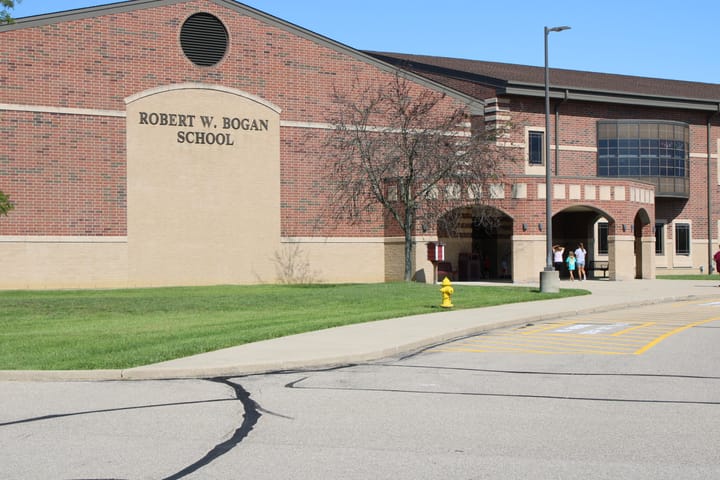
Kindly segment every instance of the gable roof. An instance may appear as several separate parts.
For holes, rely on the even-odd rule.
[[[685,108],[720,113],[720,84],[713,84],[561,69],[552,68],[550,72],[551,97],[672,108]],[[513,95],[544,96],[544,68],[531,66],[463,59],[395,53],[367,51],[370,55],[420,74],[470,95],[477,95],[481,90],[477,87],[493,88],[497,95]]]
[[[188,2],[198,0],[127,0],[109,4],[63,11],[15,19],[12,24],[0,25],[0,33],[19,29],[45,26],[59,23],[122,13]],[[366,53],[328,38],[289,22],[283,20],[234,0],[204,0],[244,15],[249,16],[295,35],[348,55],[359,61],[370,64],[382,70],[394,73],[398,70],[397,66],[393,65]],[[469,106],[472,112],[476,114],[483,112],[484,102],[480,99],[450,87],[444,84],[406,70],[402,70],[404,76],[411,81],[445,94]]]

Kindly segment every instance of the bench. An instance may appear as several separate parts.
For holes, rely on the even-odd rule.
[[[590,261],[586,267],[586,270],[597,271],[603,271],[603,277],[606,277],[609,269],[609,261]]]

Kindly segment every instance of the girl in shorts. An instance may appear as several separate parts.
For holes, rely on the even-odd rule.
[[[566,262],[569,273],[569,274],[571,281],[574,281],[574,274],[576,267],[576,260],[574,252],[570,251],[567,258],[566,257]]]

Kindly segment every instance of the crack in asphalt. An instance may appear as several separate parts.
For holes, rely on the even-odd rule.
[[[189,405],[204,404],[234,401],[238,399],[215,399],[211,400],[205,400],[181,402],[124,407],[112,408],[57,414],[51,414],[23,419],[0,423],[0,427],[57,419],[69,417],[105,413],[145,409],[167,407]]]
[[[243,421],[233,434],[229,439],[216,445],[206,454],[200,459],[176,473],[166,477],[162,480],[175,480],[180,479],[208,465],[237,446],[240,442],[248,436],[261,416],[260,408],[256,402],[250,398],[250,394],[241,386],[232,382],[227,377],[211,378],[208,381],[224,384],[234,390],[236,399],[242,402],[244,409]]]
[[[465,392],[440,391],[401,389],[371,388],[353,387],[326,387],[304,386],[298,385],[309,377],[305,377],[287,384],[285,388],[305,390],[348,391],[380,392],[387,393],[421,394],[428,395],[474,396],[481,397],[524,398],[538,399],[603,402],[626,403],[667,404],[692,405],[720,405],[720,402],[707,401],[679,400],[660,400],[586,397],[561,396],[545,395],[519,394],[491,393]]]
[[[208,465],[237,446],[240,442],[248,436],[261,416],[263,412],[281,417],[288,418],[262,409],[255,401],[250,398],[250,394],[241,386],[232,382],[226,377],[206,379],[208,381],[225,385],[231,388],[236,398],[192,401],[112,408],[46,415],[0,423],[0,427],[86,415],[155,408],[237,401],[242,402],[244,413],[242,422],[228,439],[214,446],[202,457],[190,465],[171,475],[162,480],[175,480],[180,479]],[[73,479],[76,480],[123,480],[118,478],[93,477],[92,479]]]

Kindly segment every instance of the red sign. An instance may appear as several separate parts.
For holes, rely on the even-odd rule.
[[[445,259],[445,244],[437,242],[429,242],[427,246],[427,257],[429,261],[434,262],[443,262]]]

